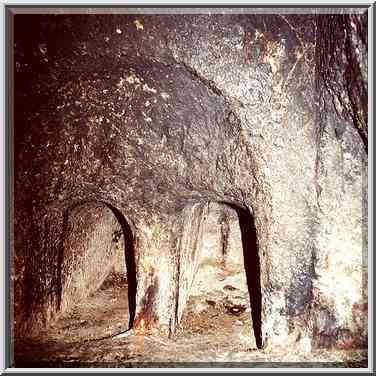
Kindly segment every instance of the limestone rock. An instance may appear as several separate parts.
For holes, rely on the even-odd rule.
[[[215,283],[215,288],[230,286],[241,289],[247,283],[257,346],[285,345],[301,339],[306,347],[340,345],[345,342],[357,346],[365,345],[367,312],[365,251],[367,244],[367,155],[361,138],[349,119],[343,119],[330,107],[331,99],[317,102],[319,93],[315,79],[315,19],[313,15],[227,15],[17,15],[15,19],[15,101],[13,215],[14,336],[31,335],[52,322],[62,309],[68,309],[70,299],[84,299],[122,261],[113,244],[123,247],[127,277],[131,290],[130,305],[135,315],[133,324],[173,335],[191,293]],[[215,272],[224,265],[230,273],[220,284]],[[215,225],[223,210],[225,220]]]

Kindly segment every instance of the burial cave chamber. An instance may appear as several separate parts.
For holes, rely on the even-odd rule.
[[[11,15],[15,33],[12,54],[14,85],[10,85],[14,106],[11,152],[13,175],[11,183],[11,330],[16,364],[135,366],[152,362],[208,362],[321,361],[366,361],[368,335],[367,260],[368,156],[367,105],[367,13],[333,15],[317,14],[213,14],[17,14]]]

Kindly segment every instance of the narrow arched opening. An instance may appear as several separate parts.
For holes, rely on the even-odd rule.
[[[248,208],[234,207],[234,209],[237,213],[239,222],[244,260],[244,266],[249,294],[250,298],[251,312],[253,327],[256,344],[258,348],[262,348],[262,299],[261,286],[260,263],[257,236],[254,218]]]
[[[196,333],[207,333],[213,330],[217,337],[228,335],[231,341],[240,345],[242,342],[250,347],[262,348],[262,324],[261,320],[262,302],[260,279],[260,264],[258,252],[258,245],[255,225],[253,217],[248,208],[238,206],[226,203],[211,202],[201,209],[201,224],[193,226],[197,239],[191,250],[195,266],[192,273],[192,282],[187,293],[189,298],[181,320],[181,327]]]
[[[103,338],[128,329],[132,327],[135,313],[137,281],[136,276],[134,244],[134,236],[130,225],[120,211],[111,205],[101,202],[86,202],[70,209],[66,215],[58,259],[59,281],[59,315],[51,328],[59,330],[62,335],[67,334],[74,340]]]

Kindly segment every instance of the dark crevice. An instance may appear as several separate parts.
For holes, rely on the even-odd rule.
[[[244,262],[247,281],[251,304],[251,309],[254,333],[257,347],[262,349],[262,299],[260,277],[260,264],[256,231],[254,219],[248,209],[245,210],[237,209],[237,214],[238,214],[242,240],[244,257]]]
[[[256,342],[257,348],[261,349],[263,345],[262,342],[262,302],[260,264],[259,253],[255,223],[252,215],[248,208],[240,207],[234,204],[221,202],[235,210],[238,216],[243,250],[245,272],[250,299],[252,320],[253,324],[253,329]]]
[[[129,328],[132,328],[134,322],[136,309],[137,278],[136,273],[135,253],[134,240],[133,234],[131,229],[128,223],[120,211],[106,202],[106,206],[110,208],[113,213],[120,224],[123,232],[124,238],[124,248],[128,285],[128,289],[129,319]]]
[[[64,258],[65,253],[64,244],[65,237],[67,233],[68,227],[68,221],[69,217],[66,213],[63,218],[62,230],[59,242],[58,254],[57,257],[56,286],[57,310],[60,311],[61,309],[61,305],[63,289],[63,283],[62,279],[63,271],[62,269]]]
[[[245,271],[250,299],[252,320],[253,324],[253,329],[256,342],[257,348],[262,348],[262,298],[260,276],[260,263],[258,246],[256,229],[253,217],[248,208],[245,209],[231,204],[226,204],[236,211],[238,216],[243,250]]]
[[[192,67],[187,64],[183,61],[178,61],[176,60],[177,63],[185,68],[185,70],[191,74],[194,78],[200,82],[206,87],[213,93],[218,96],[225,98],[226,98],[222,91],[220,90],[212,80],[209,80],[202,76]]]

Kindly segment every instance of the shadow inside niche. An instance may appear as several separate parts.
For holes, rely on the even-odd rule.
[[[64,257],[65,256],[64,241],[66,235],[68,231],[68,221],[69,217],[67,213],[63,217],[62,230],[59,241],[57,258],[56,279],[56,290],[57,306],[59,312],[61,309],[62,298],[63,288],[62,279],[63,271],[62,269]]]
[[[120,211],[114,207],[108,204],[106,204],[112,211],[120,224],[123,232],[124,238],[124,248],[126,267],[128,286],[128,294],[129,316],[129,328],[132,328],[133,326],[135,316],[136,306],[137,280],[136,273],[135,252],[134,243],[134,239],[132,231],[128,223]]]
[[[233,205],[228,205],[231,207],[237,212],[241,234],[244,258],[244,263],[247,282],[250,299],[252,320],[253,322],[253,327],[257,348],[262,348],[262,300],[260,276],[260,264],[256,230],[254,219],[248,208],[243,208]]]

